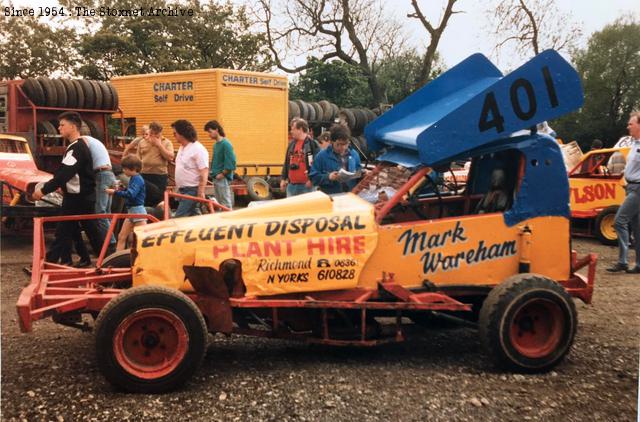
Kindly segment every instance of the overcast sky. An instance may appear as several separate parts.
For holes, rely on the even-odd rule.
[[[465,12],[452,16],[439,45],[439,52],[447,67],[451,67],[473,53],[480,52],[488,56],[502,70],[512,69],[522,63],[523,59],[515,56],[509,48],[502,49],[499,55],[494,52],[495,41],[489,33],[486,11],[499,0],[459,0],[454,9]],[[621,16],[640,16],[639,0],[556,0],[558,7],[570,14],[574,21],[581,25],[583,34],[580,46],[585,46],[590,34],[601,29]],[[406,25],[405,29],[412,43],[417,47],[425,45],[428,40],[426,32],[417,19],[407,19],[405,15],[413,11],[409,0],[397,0],[389,2],[389,10],[395,11],[397,18]],[[438,22],[445,0],[418,0],[425,14],[432,22]],[[13,0],[15,6],[49,6],[59,4],[54,0],[38,1],[34,0]],[[231,0],[235,4],[253,4],[248,0]],[[296,62],[307,58],[300,57]]]

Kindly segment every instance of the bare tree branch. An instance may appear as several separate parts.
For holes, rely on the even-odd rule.
[[[410,18],[417,18],[430,35],[430,42],[424,55],[422,66],[419,76],[418,84],[422,85],[426,83],[430,75],[440,39],[452,15],[462,12],[458,11],[453,11],[453,7],[457,0],[448,0],[441,19],[437,27],[434,27],[430,21],[425,16],[421,10],[417,0],[410,0],[415,12],[407,15]]]

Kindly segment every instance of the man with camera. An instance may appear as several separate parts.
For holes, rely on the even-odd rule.
[[[286,188],[287,197],[294,196],[313,191],[313,186],[309,178],[308,174],[314,159],[319,150],[317,143],[308,136],[309,130],[308,123],[302,119],[294,119],[291,123],[291,135],[292,139],[288,146],[282,173],[282,177],[280,187],[283,191]]]

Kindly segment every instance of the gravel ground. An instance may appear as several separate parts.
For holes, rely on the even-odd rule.
[[[574,246],[579,252],[596,251],[600,256],[593,306],[578,301],[579,329],[572,351],[554,371],[543,375],[523,375],[500,372],[493,368],[481,351],[476,332],[468,328],[428,331],[424,338],[371,349],[343,349],[237,336],[213,338],[203,365],[191,382],[178,392],[152,396],[124,394],[116,391],[103,379],[96,367],[91,335],[44,320],[36,323],[32,334],[20,334],[14,305],[21,289],[29,280],[21,269],[30,264],[31,246],[29,239],[4,238],[2,242],[1,317],[1,344],[2,420],[46,421],[203,420],[497,420],[629,421],[637,418],[639,339],[640,318],[636,308],[640,302],[640,277],[633,275],[609,275],[603,269],[615,260],[616,248],[602,246],[591,240],[574,240]]]

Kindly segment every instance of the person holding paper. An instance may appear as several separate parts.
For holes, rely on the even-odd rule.
[[[337,124],[330,128],[331,138],[331,145],[319,152],[314,161],[310,173],[310,177],[314,185],[318,187],[322,192],[329,194],[334,194],[352,191],[361,175],[361,161],[359,155],[349,147],[350,143],[350,133],[349,128],[343,125]]]

